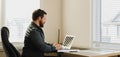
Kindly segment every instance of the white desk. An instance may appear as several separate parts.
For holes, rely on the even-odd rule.
[[[116,54],[116,56],[119,55],[120,55],[120,51],[112,50],[80,50],[80,52],[64,52],[67,54],[78,55],[86,57],[106,57],[115,56]]]

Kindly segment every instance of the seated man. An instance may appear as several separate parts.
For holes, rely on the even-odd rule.
[[[44,57],[44,52],[51,52],[61,49],[61,45],[56,43],[55,43],[52,45],[48,44],[44,42],[44,37],[45,39],[44,33],[42,29],[42,26],[43,28],[46,21],[46,16],[47,14],[44,10],[38,9],[34,11],[32,15],[32,20],[33,20],[29,26],[29,27],[26,32],[24,43],[23,52],[22,53],[22,57]]]

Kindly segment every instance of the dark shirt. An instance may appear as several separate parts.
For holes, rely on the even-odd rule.
[[[44,41],[44,37],[45,39],[44,34],[42,28],[41,28],[38,26],[33,22],[32,22],[26,32],[24,43],[23,52],[22,53],[22,57],[44,57],[44,52],[49,52],[56,51],[55,47],[51,46],[53,45],[48,44],[45,42]]]

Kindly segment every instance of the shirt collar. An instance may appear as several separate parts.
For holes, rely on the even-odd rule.
[[[32,25],[38,29],[41,29],[41,27],[40,27],[33,22],[31,22]]]

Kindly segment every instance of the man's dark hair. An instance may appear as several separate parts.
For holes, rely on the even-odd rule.
[[[34,22],[39,16],[42,18],[43,18],[45,14],[47,14],[44,10],[38,9],[36,10],[32,13],[32,18]]]

